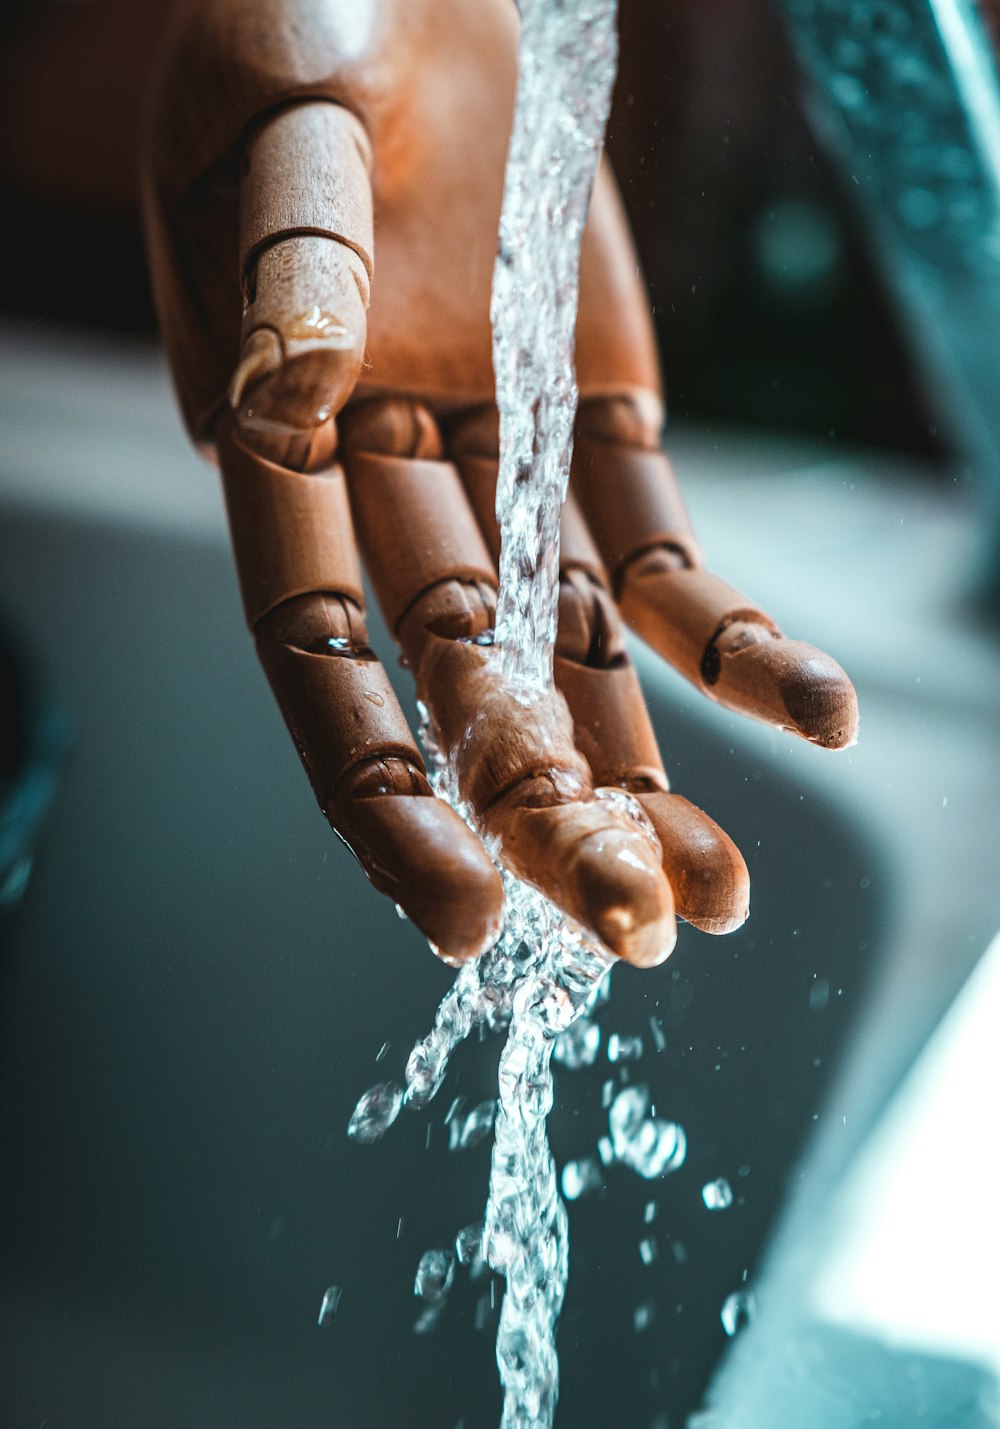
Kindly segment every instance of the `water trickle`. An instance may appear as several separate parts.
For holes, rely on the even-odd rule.
[[[496,510],[502,536],[495,642],[492,654],[513,698],[527,704],[550,696],[557,607],[559,515],[569,473],[577,396],[573,366],[579,248],[607,117],[616,63],[615,0],[519,0],[521,23],[517,103],[507,165],[491,311],[501,444]],[[568,1275],[567,1218],[544,1125],[553,1100],[551,1057],[570,1068],[594,1063],[601,1031],[583,1018],[603,995],[611,957],[598,942],[554,908],[538,891],[502,870],[506,896],[505,925],[498,943],[473,963],[463,966],[437,1009],[433,1026],[407,1059],[403,1100],[410,1109],[424,1108],[440,1089],[453,1050],[476,1029],[507,1030],[499,1068],[499,1101],[449,1119],[452,1146],[464,1147],[493,1121],[494,1145],[484,1225],[458,1232],[456,1255],[475,1269],[479,1255],[506,1280],[495,1349],[504,1391],[502,1429],[550,1429],[559,1393],[555,1333]],[[628,1133],[613,1122],[622,1094],[611,1104],[612,1138],[602,1138],[597,1151],[605,1166],[617,1158],[649,1178],[677,1168],[684,1156],[683,1131],[650,1115],[648,1100]],[[424,1255],[415,1286],[430,1312],[437,1319],[455,1267],[449,1251]],[[564,1168],[563,1190],[571,1198],[602,1183],[598,1163],[587,1159]],[[435,788],[469,818],[457,795],[454,773],[427,737]],[[621,791],[599,791],[623,814],[636,819],[656,841],[635,801]],[[485,1330],[494,1310],[495,1281],[476,1304],[475,1327]],[[381,1134],[400,1109],[395,1108],[370,1138]]]
[[[322,1326],[330,1321],[335,1315],[338,1310],[343,1291],[342,1287],[338,1285],[331,1285],[324,1293],[317,1321],[318,1325]]]
[[[478,1105],[463,1119],[454,1124],[461,1127],[458,1136],[458,1148],[465,1149],[478,1145],[488,1137],[493,1129],[496,1115],[497,1105],[496,1101],[492,1099]]]
[[[633,1313],[633,1325],[636,1333],[642,1333],[650,1327],[655,1317],[655,1305],[651,1302],[647,1302],[636,1307]]]
[[[580,243],[607,118],[617,62],[616,0],[520,0],[521,25],[516,109],[508,156],[492,295],[493,353],[501,442],[496,511],[503,535],[496,635],[504,670],[514,682],[541,692],[550,686],[557,610],[559,513],[568,481],[577,393],[573,364]]]
[[[364,1093],[358,1102],[348,1124],[347,1133],[349,1137],[364,1144],[373,1143],[382,1137],[398,1116],[403,1103],[403,1089],[395,1083],[386,1082],[377,1084]]]

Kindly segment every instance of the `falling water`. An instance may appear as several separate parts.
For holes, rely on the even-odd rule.
[[[617,54],[614,0],[522,0],[517,102],[506,173],[491,313],[501,445],[496,511],[502,534],[495,656],[516,700],[550,699],[557,606],[559,515],[568,480],[577,397],[573,361],[580,243],[606,124]],[[505,925],[497,945],[460,972],[436,1012],[433,1029],[410,1052],[403,1089],[385,1082],[362,1096],[348,1131],[360,1142],[378,1139],[402,1109],[424,1107],[441,1087],[451,1052],[478,1026],[508,1031],[500,1062],[492,1164],[481,1246],[482,1258],[507,1281],[497,1336],[497,1359],[504,1390],[502,1429],[550,1429],[559,1392],[555,1332],[568,1274],[567,1218],[545,1129],[553,1095],[551,1057],[555,1041],[594,1001],[612,961],[606,950],[534,889],[503,870],[506,896]],[[427,1304],[416,1328],[433,1328],[451,1282],[451,1262],[436,1250],[422,1261],[416,1288]],[[632,1130],[657,1145],[644,1147],[661,1168],[680,1153],[675,1127],[648,1119],[643,1108]],[[451,771],[428,741],[436,789],[459,806]],[[633,801],[619,790],[598,792],[649,827]],[[459,1233],[459,1260],[468,1259],[469,1227]],[[625,1136],[623,1159],[635,1165],[640,1154]],[[669,1146],[657,1151],[666,1129]]]
[[[518,92],[505,178],[491,314],[501,444],[496,506],[502,537],[496,635],[502,669],[512,682],[543,693],[550,688],[557,615],[560,513],[569,477],[577,394],[573,359],[577,308],[580,245],[608,115],[617,62],[616,0],[521,0]],[[512,992],[510,1029],[499,1067],[499,1100],[483,1248],[490,1265],[507,1278],[497,1338],[497,1361],[505,1393],[502,1429],[548,1429],[559,1396],[555,1330],[568,1275],[567,1221],[544,1124],[552,1103],[551,1055],[554,1041],[584,1009],[607,967],[606,954],[569,929],[564,918],[534,891],[524,885],[508,888],[508,933],[527,954]]]
[[[520,0],[521,24],[517,102],[507,164],[491,310],[497,403],[500,415],[501,453],[496,504],[502,539],[496,635],[505,672],[515,681],[541,691],[551,685],[558,591],[559,515],[568,481],[577,398],[573,358],[577,305],[580,244],[606,124],[617,61],[616,0]]]

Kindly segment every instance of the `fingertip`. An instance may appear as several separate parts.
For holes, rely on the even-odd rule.
[[[749,914],[750,878],[744,858],[731,838],[706,814],[680,795],[657,792],[636,796],[653,824],[662,849],[664,871],[672,886],[678,915],[701,931],[715,935],[727,934],[742,926]]]
[[[718,680],[709,692],[722,703],[782,727],[812,743],[828,749],[842,749],[856,742],[859,720],[858,699],[852,683],[840,665],[823,651],[803,642],[780,638],[749,645],[722,657]]]
[[[337,828],[359,859],[373,884],[393,899],[430,942],[436,953],[451,964],[463,963],[479,955],[496,941],[502,928],[504,896],[500,875],[482,845],[450,806],[433,796],[378,796],[353,801],[348,810],[338,810]]]
[[[612,828],[589,835],[577,847],[572,876],[582,921],[589,925],[613,954],[638,967],[656,966],[667,958],[675,945],[677,934],[672,892],[649,842],[638,830]]]

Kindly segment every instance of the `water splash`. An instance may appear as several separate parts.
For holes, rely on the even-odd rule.
[[[581,1017],[559,1036],[555,1043],[552,1055],[555,1060],[571,1070],[577,1070],[583,1067],[592,1065],[596,1059],[600,1047],[601,1029],[587,1017]]]
[[[617,62],[616,0],[518,0],[521,14],[516,108],[507,162],[492,299],[493,354],[501,443],[496,509],[502,537],[496,635],[502,673],[531,698],[550,689],[557,615],[560,513],[568,482],[577,396],[573,361],[580,245],[608,115]],[[568,1275],[567,1219],[544,1126],[552,1101],[551,1057],[554,1042],[588,1006],[609,965],[608,955],[533,890],[510,880],[505,938],[528,950],[510,999],[510,1030],[499,1068],[500,1096],[485,1225],[484,1254],[507,1281],[497,1338],[497,1360],[505,1395],[501,1429],[549,1429],[559,1394],[555,1331]]]
[[[731,1293],[726,1299],[720,1312],[720,1316],[725,1332],[729,1337],[733,1337],[753,1319],[756,1309],[755,1298],[751,1290],[741,1289]]]
[[[399,1115],[403,1102],[403,1089],[395,1083],[378,1083],[365,1092],[359,1100],[348,1124],[347,1133],[350,1138],[365,1144],[370,1144],[380,1139]]]
[[[496,508],[502,536],[495,655],[514,699],[541,700],[551,688],[558,591],[559,518],[569,474],[577,396],[573,363],[580,244],[606,124],[617,59],[615,0],[519,0],[521,24],[517,102],[506,172],[491,312],[501,449]],[[502,1429],[550,1429],[559,1392],[555,1332],[568,1274],[567,1218],[545,1129],[553,1095],[551,1059],[557,1040],[565,1064],[593,1062],[601,1035],[590,1030],[569,1038],[566,1031],[596,1002],[612,960],[608,951],[531,887],[502,870],[506,896],[505,925],[497,945],[460,971],[436,1011],[433,1028],[412,1050],[406,1066],[404,1095],[381,1115],[385,1087],[373,1107],[363,1097],[351,1123],[356,1140],[373,1141],[387,1129],[401,1106],[424,1108],[440,1089],[452,1052],[475,1028],[508,1029],[500,1064],[490,1183],[481,1243],[473,1247],[475,1227],[460,1233],[459,1260],[483,1258],[507,1279],[497,1336],[497,1360],[504,1391]],[[435,787],[466,819],[452,772],[429,737],[426,743]],[[432,1299],[415,1327],[422,1332],[435,1327],[445,1295]],[[619,791],[608,795],[635,817],[636,804]],[[486,1300],[476,1310],[477,1329],[487,1324]],[[456,1144],[464,1145],[466,1118]]]
[[[617,1095],[609,1110],[609,1128],[614,1157],[646,1179],[654,1179],[678,1170],[686,1158],[686,1138],[683,1128],[676,1124],[656,1117],[651,1110],[648,1088],[644,1086],[629,1086]]]
[[[732,1206],[734,1197],[731,1185],[727,1178],[719,1178],[707,1183],[702,1188],[702,1199],[707,1209],[715,1211],[725,1210]]]
[[[580,1160],[570,1160],[564,1164],[561,1179],[561,1188],[564,1199],[570,1201],[576,1200],[583,1196],[602,1189],[604,1182],[598,1165],[591,1157]]]

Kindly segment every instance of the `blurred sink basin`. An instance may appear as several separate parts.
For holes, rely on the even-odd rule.
[[[3,932],[3,1039],[0,1120],[8,1170],[4,1178],[3,1423],[97,1429],[113,1425],[406,1429],[493,1429],[499,1418],[489,1286],[460,1276],[437,1334],[414,1336],[416,1261],[482,1212],[489,1152],[449,1153],[443,1119],[453,1096],[490,1096],[496,1047],[465,1047],[429,1115],[408,1116],[374,1149],[349,1145],[343,1131],[358,1094],[374,1081],[397,1076],[450,977],[387,902],[373,894],[317,813],[243,629],[218,506],[189,522],[144,511],[34,501],[9,494],[0,534],[0,610],[27,642],[45,681],[75,726],[75,744],[25,905]],[[681,1172],[653,1184],[612,1168],[604,1192],[571,1206],[571,1283],[561,1331],[563,1426],[646,1426],[694,1410],[725,1341],[719,1309],[754,1271],[882,945],[888,894],[880,856],[863,827],[716,718],[707,726],[665,676],[650,696],[676,787],[710,810],[745,849],[755,884],[752,920],[738,935],[716,942],[686,928],[671,963],[651,975],[619,970],[602,1027],[644,1038],[645,1054],[628,1072],[650,1086],[659,1113],[684,1124],[690,1151]],[[551,1137],[558,1160],[591,1154],[605,1126],[600,1086],[619,1071],[602,1057],[591,1070],[559,1074]],[[723,1214],[705,1211],[700,1187],[721,1175],[732,1181],[736,1204]],[[329,1283],[344,1287],[338,1316],[318,1329],[319,1304]],[[633,1314],[651,1304],[656,1314],[640,1334]],[[653,1238],[657,1259],[643,1265],[638,1245]],[[129,449],[140,481],[141,440]],[[668,1042],[657,1052],[650,1017]]]

